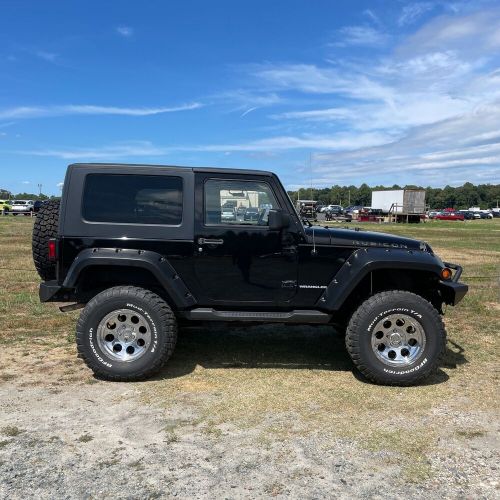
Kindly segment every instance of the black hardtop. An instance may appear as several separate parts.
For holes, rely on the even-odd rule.
[[[189,170],[195,173],[212,173],[217,174],[221,173],[239,175],[259,175],[261,176],[276,177],[272,172],[259,170],[248,169],[226,168],[181,166],[175,165],[143,164],[115,163],[76,163],[69,165],[68,169],[78,169],[82,168],[88,170],[92,169],[98,171],[109,169],[122,169],[127,170],[127,173],[133,173],[133,170],[139,168],[150,168],[153,170],[158,168],[167,169],[174,171],[184,171]]]

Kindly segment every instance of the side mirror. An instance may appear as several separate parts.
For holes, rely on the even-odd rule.
[[[270,209],[268,215],[268,226],[270,230],[276,230],[274,231],[280,230],[286,228],[290,225],[290,218],[288,214],[283,212],[281,209]]]

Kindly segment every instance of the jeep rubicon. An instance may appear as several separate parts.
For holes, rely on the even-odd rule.
[[[158,371],[171,356],[176,343],[178,325],[200,322],[324,324],[345,332],[347,349],[356,367],[372,382],[405,386],[421,381],[437,368],[445,350],[446,334],[441,318],[444,304],[455,305],[466,295],[467,286],[459,282],[462,267],[441,261],[426,242],[379,233],[315,226],[299,217],[277,176],[267,171],[135,165],[74,164],[68,167],[61,202],[49,201],[40,208],[33,230],[33,257],[41,278],[40,301],[69,302],[61,311],[83,307],[76,329],[78,353],[98,377],[119,381],[142,380]],[[245,217],[243,209],[229,219],[222,216],[226,206],[257,210],[258,217]]]

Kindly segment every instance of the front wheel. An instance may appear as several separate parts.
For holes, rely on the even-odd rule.
[[[79,354],[98,377],[114,381],[129,381],[142,380],[158,372],[172,354],[177,340],[177,324],[173,312],[164,300],[151,291],[131,286],[117,286],[104,291],[94,297],[83,310],[78,321],[76,335]]]
[[[444,354],[446,342],[446,333],[440,315],[432,305],[422,297],[406,291],[389,291],[379,293],[371,297],[361,304],[351,318],[346,333],[346,341],[347,349],[355,365],[363,375],[373,382],[388,385],[414,385],[436,371]]]

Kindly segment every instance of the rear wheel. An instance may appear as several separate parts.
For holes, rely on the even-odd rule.
[[[444,354],[446,342],[446,333],[441,318],[435,308],[422,297],[406,291],[389,291],[374,295],[363,303],[352,316],[347,329],[346,338],[347,348],[357,368],[370,380],[376,383],[391,385],[411,385],[417,383],[436,371]]]
[[[149,377],[161,369],[173,352],[177,337],[177,324],[173,312],[164,300],[151,291],[131,286],[118,286],[104,291],[94,297],[83,310],[77,325],[77,345],[80,355],[97,376],[104,379],[116,381],[128,381],[141,380]]]

